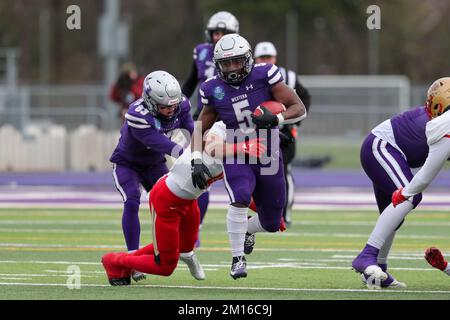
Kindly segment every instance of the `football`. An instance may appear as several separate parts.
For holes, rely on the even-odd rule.
[[[283,112],[286,111],[286,107],[281,103],[277,101],[269,100],[271,101],[266,101],[260,104],[261,105],[257,107],[253,113],[256,116],[258,116],[262,114],[261,106],[263,106],[267,108],[271,113],[275,115]]]

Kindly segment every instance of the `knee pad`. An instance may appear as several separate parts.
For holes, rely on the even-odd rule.
[[[262,227],[268,232],[278,232],[281,224],[281,218],[283,215],[284,210],[284,206],[282,207],[277,207],[271,206],[273,207],[264,208],[264,210],[259,210],[262,212],[258,212],[259,220]]]
[[[178,260],[179,259],[169,259],[169,260],[161,262],[162,270],[162,275],[165,276],[169,276],[173,273],[177,266]]]
[[[278,232],[280,227],[281,222],[281,218],[277,220],[279,221],[273,221],[275,220],[262,222],[260,219],[261,225],[267,232],[272,232],[270,233],[277,232]]]

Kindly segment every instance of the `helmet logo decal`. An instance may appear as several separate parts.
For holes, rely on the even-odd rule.
[[[233,52],[225,52],[223,55],[223,57],[228,57],[233,56],[236,54]]]

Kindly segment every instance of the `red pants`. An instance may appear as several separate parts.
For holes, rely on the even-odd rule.
[[[167,177],[163,177],[154,185],[150,193],[150,209],[153,220],[153,243],[139,250],[132,254],[123,256],[119,259],[119,263],[126,268],[137,270],[145,273],[169,276],[173,272],[177,265],[180,252],[189,252],[193,250],[197,239],[200,217],[200,211],[196,200],[188,200],[182,199],[173,194],[168,188],[165,181]]]

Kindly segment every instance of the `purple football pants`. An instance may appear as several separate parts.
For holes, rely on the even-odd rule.
[[[399,188],[404,186],[412,180],[413,174],[405,158],[401,152],[385,141],[370,133],[363,143],[361,149],[360,157],[362,166],[368,176],[372,181],[375,195],[380,215],[391,202],[392,193]],[[422,193],[415,196],[412,202],[415,208],[419,204],[422,199]]]
[[[122,227],[128,251],[136,250],[139,249],[140,233],[139,209],[141,194],[140,185],[142,185],[147,192],[149,192],[158,179],[169,172],[165,163],[161,163],[151,167],[135,167],[113,164],[113,175],[116,187],[122,196],[124,202],[124,206],[122,218]]]
[[[284,207],[286,203],[286,188],[283,165],[281,157],[278,160],[278,167],[276,171],[270,174],[264,174],[263,167],[257,164],[224,164],[224,181],[231,203],[240,203],[248,206],[253,195],[261,225],[267,232],[278,232]]]

